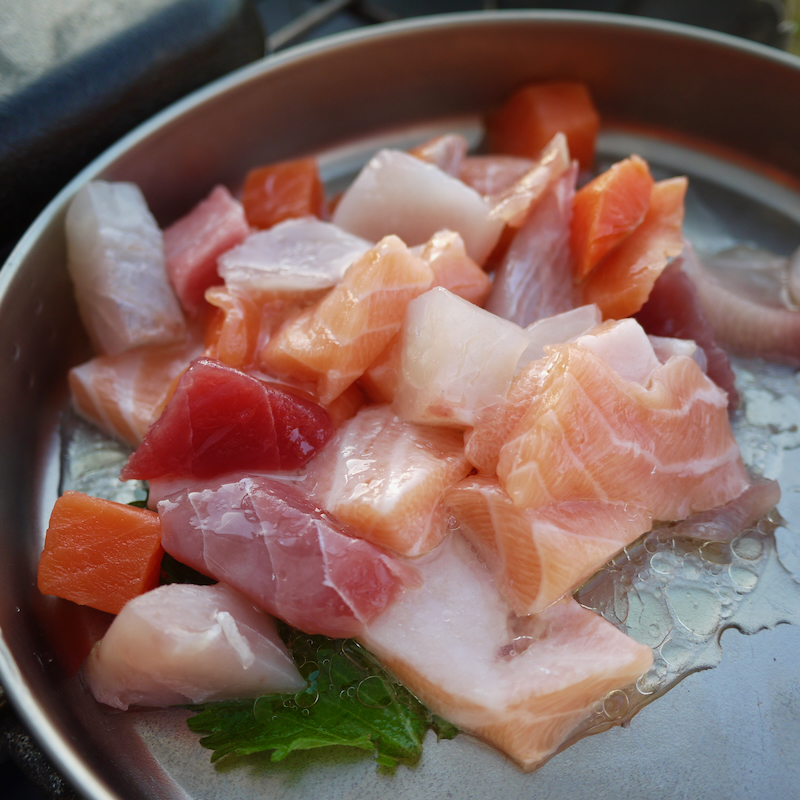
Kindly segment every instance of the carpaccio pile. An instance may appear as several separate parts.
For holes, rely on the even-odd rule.
[[[728,406],[737,403],[732,373],[703,309],[715,304],[714,285],[681,234],[686,178],[653,181],[647,164],[634,154],[577,189],[578,173],[591,167],[599,120],[584,86],[560,83],[524,87],[487,120],[488,155],[470,155],[459,135],[440,136],[408,152],[385,149],[372,158],[329,212],[313,158],[260,167],[246,176],[241,202],[221,185],[162,234],[135,185],[93,182],[78,192],[66,217],[70,267],[85,328],[100,354],[69,373],[74,405],[80,414],[135,448],[121,476],[149,481],[151,509],[121,523],[114,506],[59,499],[40,566],[40,589],[83,603],[115,593],[121,612],[86,664],[87,684],[100,701],[120,708],[252,696],[302,687],[269,614],[305,632],[358,639],[432,711],[501,749],[525,769],[533,769],[551,755],[608,692],[634,683],[652,665],[652,652],[573,600],[570,594],[614,555],[661,521],[682,520],[736,503],[752,486],[728,424]],[[152,566],[161,549],[219,583],[216,587],[158,587]],[[786,310],[766,354],[792,360],[798,351],[797,312]],[[131,556],[129,543],[156,518],[161,538]]]

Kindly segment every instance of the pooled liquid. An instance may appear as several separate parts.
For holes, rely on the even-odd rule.
[[[720,638],[723,631],[732,627],[748,635],[783,623],[800,624],[800,471],[796,466],[800,452],[800,407],[798,375],[786,368],[758,362],[733,361],[743,407],[732,417],[732,426],[750,474],[779,480],[783,496],[779,507],[726,543],[672,536],[670,524],[659,525],[631,547],[627,548],[575,594],[583,606],[596,611],[623,631],[654,650],[654,665],[635,685],[609,694],[564,746],[593,733],[627,722],[636,712],[692,673],[717,666],[723,657]]]

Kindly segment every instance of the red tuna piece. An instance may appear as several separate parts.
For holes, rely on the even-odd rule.
[[[168,275],[182,306],[188,313],[195,314],[203,307],[205,289],[221,282],[217,272],[217,257],[241,242],[250,233],[242,205],[234,199],[225,187],[218,186],[189,213],[164,231],[164,250]]]
[[[315,402],[284,387],[267,384],[220,362],[204,357],[195,360],[181,378],[173,396],[121,472],[121,479],[150,479],[169,475],[208,478],[236,471],[292,470],[302,466],[332,437],[333,427],[329,414]]]
[[[714,333],[702,307],[697,291],[691,279],[682,271],[680,262],[676,261],[665,269],[656,281],[646,303],[635,316],[646,332],[651,335],[693,340],[704,351],[708,363],[706,375],[728,394],[728,405],[730,409],[738,408],[739,398],[735,386],[735,377],[726,352],[716,344]]]
[[[418,573],[373,544],[353,536],[351,530],[320,509],[309,498],[292,485],[264,477],[247,477],[195,491],[188,489],[171,495],[157,504],[162,525],[162,542],[166,551],[181,562],[237,589],[257,606],[303,631],[346,638],[363,632],[365,624],[378,616],[405,586],[419,586]]]

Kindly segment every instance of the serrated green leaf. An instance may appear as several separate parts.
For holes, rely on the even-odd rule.
[[[336,746],[353,747],[373,752],[378,766],[392,771],[401,763],[411,765],[419,760],[426,731],[431,727],[439,738],[451,738],[458,732],[455,727],[433,715],[404,687],[389,676],[374,657],[359,644],[351,640],[335,640],[299,633],[282,628],[300,672],[308,682],[307,688],[296,694],[272,694],[249,700],[207,704],[194,710],[198,712],[187,721],[193,731],[208,734],[199,741],[203,746],[213,750],[211,760],[260,752],[270,752],[271,761],[280,761],[294,751]]]

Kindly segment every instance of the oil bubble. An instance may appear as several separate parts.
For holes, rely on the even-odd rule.
[[[319,692],[315,690],[306,690],[297,693],[294,698],[295,704],[302,709],[308,709],[317,703],[319,699]]]
[[[677,564],[677,558],[674,553],[662,551],[654,554],[650,560],[650,565],[653,570],[661,574],[668,575],[675,571]]]
[[[700,555],[703,561],[709,564],[726,565],[730,562],[730,556],[731,550],[729,545],[723,542],[709,541],[703,543],[700,548]]]
[[[603,711],[608,718],[612,720],[617,720],[627,715],[630,704],[628,697],[622,690],[614,690],[607,695],[603,701]]]
[[[732,543],[731,548],[737,557],[743,560],[754,561],[758,560],[764,552],[764,545],[763,541],[757,534],[749,533],[741,536]]]
[[[394,694],[390,686],[379,676],[374,675],[368,677],[361,681],[357,689],[357,698],[363,705],[373,708],[384,708],[389,706],[392,702],[394,698]]]
[[[660,678],[657,672],[652,669],[640,677],[636,683],[636,688],[639,693],[643,695],[649,695],[653,693],[658,689],[660,682]]]

